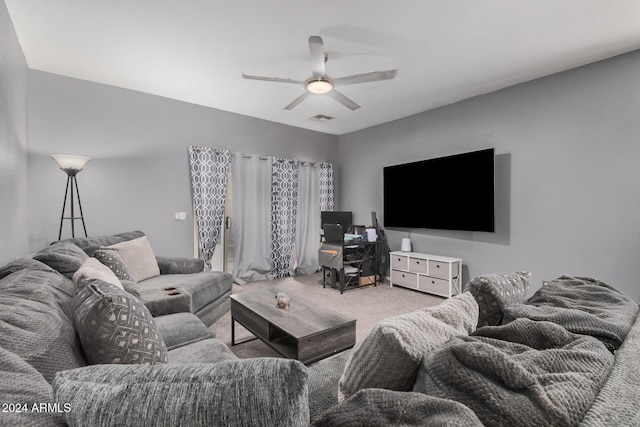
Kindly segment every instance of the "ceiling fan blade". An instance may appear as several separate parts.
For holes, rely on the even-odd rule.
[[[310,94],[309,92],[305,91],[304,93],[295,99],[289,104],[283,109],[287,110],[291,110],[294,108],[309,96]]]
[[[332,91],[327,94],[346,107],[353,111],[359,108],[360,108],[360,106],[340,92],[335,89],[332,90]]]
[[[313,75],[315,77],[325,77],[325,53],[323,41],[320,36],[309,36],[309,44],[311,63]]]
[[[397,70],[393,69],[395,70],[378,71],[354,75],[331,79],[337,85],[343,85],[369,82],[392,79],[396,76]]]
[[[242,73],[242,78],[247,79],[266,81],[286,83],[300,84],[304,84],[304,81],[303,81],[287,78],[272,77],[258,76],[249,75]]]

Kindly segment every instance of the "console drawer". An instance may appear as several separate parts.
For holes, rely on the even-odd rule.
[[[418,290],[425,291],[431,293],[449,296],[449,281],[447,280],[429,276],[418,276]]]
[[[407,287],[414,288],[414,289],[418,287],[418,277],[416,274],[402,271],[395,270],[391,270],[391,281],[393,285],[397,285]]]
[[[447,263],[429,260],[429,269],[428,274],[433,277],[445,279],[449,279],[449,264]],[[457,269],[452,273],[452,277],[457,277]]]
[[[415,258],[409,258],[409,271],[418,273],[422,273],[426,274],[427,272],[428,261],[423,259]]]
[[[391,256],[391,268],[395,268],[404,270],[408,270],[409,265],[407,256],[399,255],[395,255],[395,254]]]

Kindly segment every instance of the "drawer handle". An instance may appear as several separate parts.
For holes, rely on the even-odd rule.
[[[440,268],[440,265],[436,265],[436,268]]]
[[[435,284],[435,281],[432,280],[431,283],[434,284]]]

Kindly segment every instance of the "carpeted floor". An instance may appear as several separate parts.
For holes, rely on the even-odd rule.
[[[242,286],[234,284],[232,293],[248,292],[253,289],[266,288],[274,289],[274,292],[283,291],[291,295],[291,304],[295,304],[295,297],[299,296],[340,313],[356,318],[356,342],[361,341],[368,333],[377,321],[384,318],[439,304],[443,298],[399,287],[391,288],[388,284],[364,287],[347,291],[343,295],[336,289],[330,287],[322,288],[322,273],[249,283]],[[231,318],[228,311],[224,316],[210,327],[217,337],[225,342],[237,356],[241,358],[279,356],[259,339],[231,347]],[[236,342],[253,336],[236,322]]]

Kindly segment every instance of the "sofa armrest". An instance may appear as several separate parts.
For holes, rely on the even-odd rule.
[[[163,338],[168,350],[172,350],[183,346],[189,344],[210,338],[215,338],[215,334],[211,330],[206,327],[198,317],[191,313],[183,312],[159,316],[154,318],[159,333]]]
[[[308,373],[306,367],[299,361],[275,358],[257,358],[208,364],[160,365],[95,365],[56,373],[53,385],[55,399],[61,406],[67,403],[71,410],[63,415],[68,425],[221,425],[252,426],[270,425],[309,426],[308,395]]]
[[[469,292],[473,295],[477,302],[479,307],[479,312],[478,327],[487,326],[495,326],[501,324],[504,314],[504,309],[522,303],[530,286],[531,273],[526,271],[521,272],[488,274],[475,277],[465,286],[464,290]]]
[[[192,258],[166,257],[156,257],[160,271],[160,274],[185,274],[196,273],[204,271],[204,261],[200,259]]]

